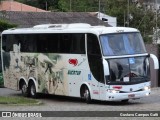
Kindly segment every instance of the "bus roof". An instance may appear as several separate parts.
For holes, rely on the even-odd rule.
[[[2,34],[26,34],[31,33],[29,34],[40,33],[92,33],[97,35],[110,33],[127,32],[139,32],[138,30],[134,28],[124,27],[113,27],[97,26],[91,26],[90,24],[84,23],[74,23],[70,24],[47,24],[37,25],[30,28],[14,28],[3,31]]]

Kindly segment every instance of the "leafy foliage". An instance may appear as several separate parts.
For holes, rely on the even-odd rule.
[[[8,23],[8,22],[1,20],[0,21],[0,31],[1,33],[4,29],[5,30],[9,28],[13,28],[18,26],[17,25]]]

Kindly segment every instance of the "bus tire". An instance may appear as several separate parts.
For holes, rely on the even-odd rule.
[[[84,97],[87,104],[90,104],[91,103],[91,99],[90,92],[88,88],[89,87],[85,87],[84,93]]]
[[[32,81],[29,85],[29,94],[31,98],[37,98],[36,88],[34,83]]]
[[[22,85],[21,90],[22,94],[24,97],[28,97],[28,90],[27,86],[25,82],[23,82]]]

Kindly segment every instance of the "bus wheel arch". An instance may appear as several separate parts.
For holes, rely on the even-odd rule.
[[[92,101],[91,97],[91,93],[90,95],[91,90],[90,90],[88,85],[86,84],[82,84],[80,88],[80,92],[81,98],[85,100],[87,104],[88,103],[91,103],[91,99]]]
[[[25,97],[29,96],[28,95],[28,89],[27,84],[24,78],[23,80],[22,77],[19,81],[19,91],[20,89],[22,91],[22,95]]]
[[[28,90],[29,96],[33,98],[37,98],[37,93],[36,84],[34,80],[32,79],[30,79],[28,83]]]

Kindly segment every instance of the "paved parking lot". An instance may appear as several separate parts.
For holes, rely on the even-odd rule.
[[[151,95],[149,97],[143,98],[136,100],[130,100],[129,103],[113,102],[105,102],[95,101],[91,104],[86,104],[86,103],[81,101],[80,99],[67,97],[54,96],[50,95],[41,95],[39,99],[39,100],[43,102],[45,104],[32,106],[28,106],[4,105],[0,105],[0,111],[156,111],[160,111],[160,88],[153,88],[152,91]],[[0,88],[0,96],[21,96],[21,92],[19,92],[5,88]],[[151,118],[146,118],[155,120],[156,119],[158,120],[158,118],[153,117]],[[130,119],[134,119],[136,120],[138,118],[128,118]],[[99,117],[94,117],[94,119],[97,119]],[[62,117],[58,118],[55,119],[62,119]],[[124,119],[124,117],[123,117],[119,119]],[[100,119],[105,119],[101,117]],[[62,114],[63,117],[63,112],[61,112]],[[76,119],[80,119],[79,117]],[[86,119],[88,120],[90,118]],[[110,118],[106,119],[108,120]],[[49,119],[51,118],[46,118]]]

